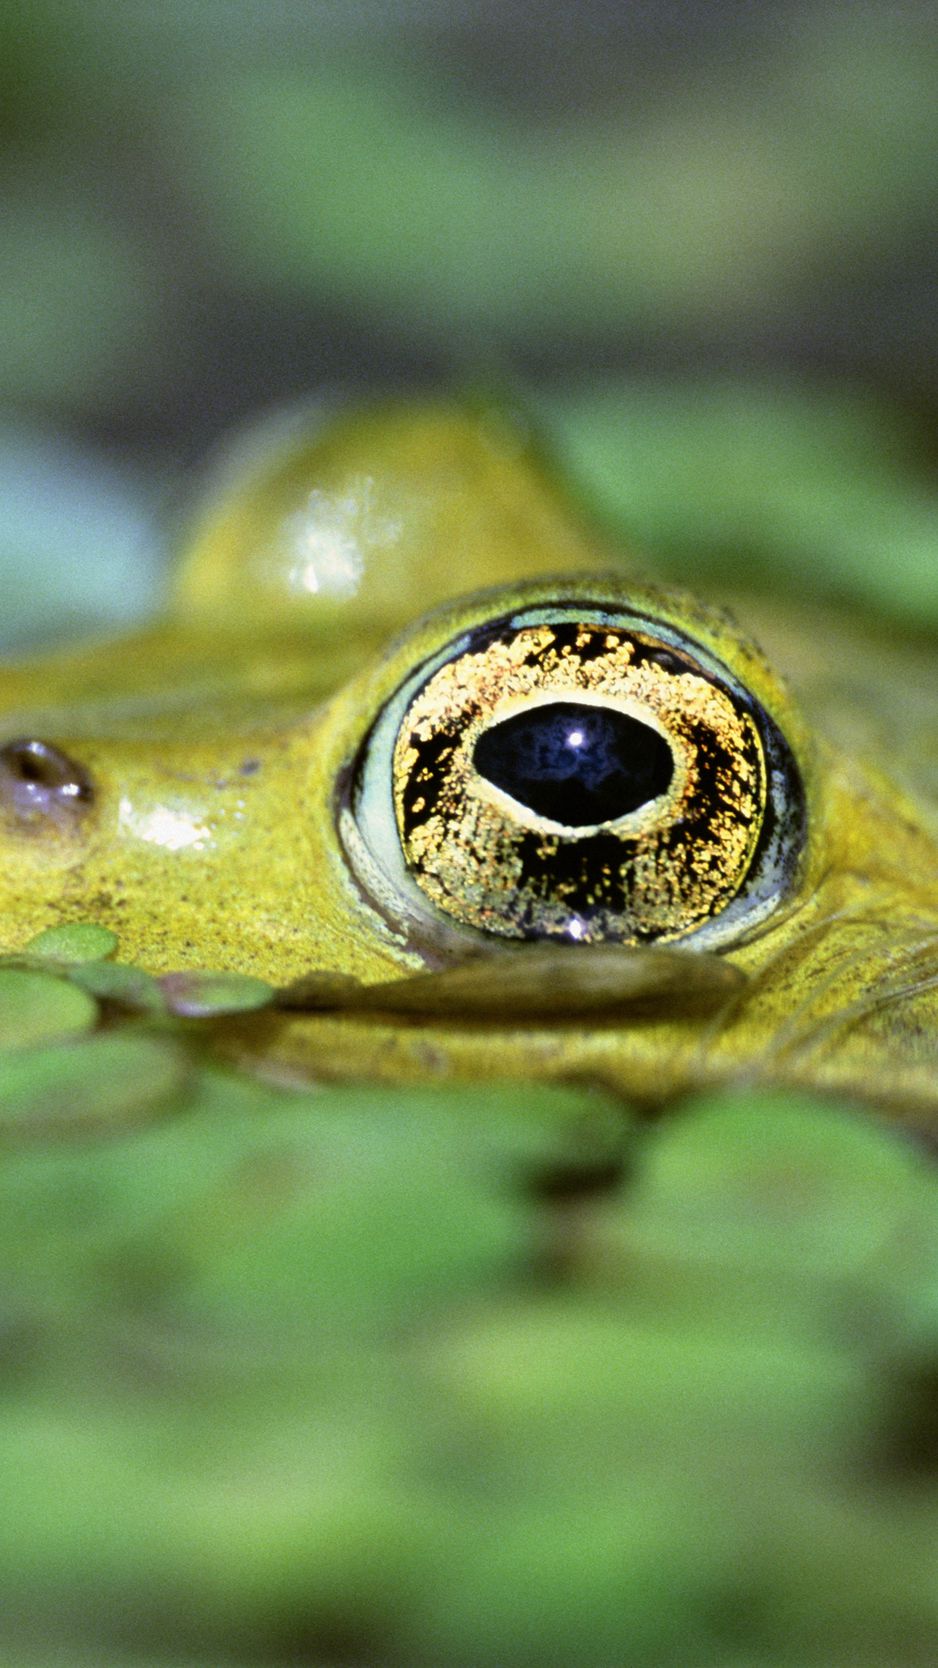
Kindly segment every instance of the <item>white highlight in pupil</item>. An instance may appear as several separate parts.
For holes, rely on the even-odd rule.
[[[584,744],[585,738],[583,730],[573,730],[568,733],[566,740],[566,745],[571,748],[581,748]]]

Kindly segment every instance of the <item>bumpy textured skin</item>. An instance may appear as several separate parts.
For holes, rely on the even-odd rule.
[[[660,1104],[694,1086],[724,1081],[800,1085],[851,1095],[920,1121],[938,1115],[938,845],[933,804],[880,708],[861,675],[849,695],[820,693],[838,644],[822,620],[763,612],[755,627],[796,690],[796,699],[727,613],[630,580],[625,565],[573,508],[529,441],[523,422],[497,412],[432,405],[368,410],[315,434],[301,429],[253,458],[209,502],[187,545],[165,619],[120,643],[86,646],[0,670],[1,741],[38,736],[81,764],[95,790],[74,816],[30,817],[7,794],[0,817],[0,948],[13,949],[50,924],[93,918],[119,933],[122,955],[156,972],[189,967],[244,970],[282,985],[322,968],[372,983],[406,977],[466,954],[466,940],[422,942],[371,905],[351,871],[337,826],[354,761],[373,721],[419,660],[481,620],[562,592],[662,613],[724,663],[780,726],[797,760],[806,790],[808,845],[786,902],[745,940],[719,949],[746,979],[703,1013],[679,1000],[693,941],[673,949],[673,985],[650,1001],[584,1019],[545,998],[545,1016],[512,1013],[510,964],[491,961],[492,991],[505,987],[499,1015],[267,1012],[219,1024],[218,1041],[231,1057],[285,1077],[401,1080],[494,1077],[602,1079],[639,1103]]]

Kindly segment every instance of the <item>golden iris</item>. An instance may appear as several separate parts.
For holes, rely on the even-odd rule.
[[[392,824],[408,888],[458,925],[505,937],[636,944],[677,940],[706,931],[708,941],[736,934],[773,908],[803,835],[803,796],[792,756],[775,724],[725,666],[663,624],[602,609],[569,611],[536,608],[481,624],[422,667],[391,705],[390,786],[390,809],[380,826],[385,845]]]

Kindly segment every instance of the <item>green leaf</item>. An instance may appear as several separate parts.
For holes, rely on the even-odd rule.
[[[192,972],[165,974],[158,982],[169,1010],[182,1018],[209,1018],[255,1010],[271,1003],[275,996],[274,988],[261,979],[239,973],[227,972]]]
[[[629,1203],[640,1218],[666,1223],[670,1217],[683,1235],[692,1222],[694,1254],[731,1257],[748,1266],[794,1271],[798,1277],[859,1274],[877,1281],[890,1264],[907,1273],[931,1246],[938,1257],[938,1178],[921,1153],[905,1139],[851,1108],[820,1105],[809,1096],[765,1094],[711,1096],[669,1120],[649,1146],[645,1166]]]
[[[91,994],[100,1002],[111,1004],[120,1009],[141,1013],[163,1013],[167,1009],[158,979],[140,968],[112,962],[93,961],[74,965],[68,969],[68,980]]]
[[[556,331],[568,341],[608,343],[618,330],[739,329],[741,320],[764,322],[816,293],[820,275],[869,258],[870,241],[928,222],[928,185],[936,139],[932,42],[924,32],[837,29],[820,22],[792,49],[741,78],[730,69],[687,77],[663,99],[623,99],[523,118],[517,106],[445,96],[446,80],[417,51],[376,57],[351,51],[299,65],[257,61],[243,71],[201,78],[188,92],[179,138],[204,221],[249,289],[336,297],[408,332],[409,339],[484,344]]]
[[[63,979],[42,971],[2,967],[0,971],[0,1049],[16,1049],[78,1036],[91,1029],[96,1024],[98,1009],[92,997]]]
[[[103,926],[87,922],[63,924],[45,929],[29,941],[25,947],[25,953],[64,963],[81,963],[105,960],[114,954],[118,946],[117,935]]]
[[[21,1048],[0,1057],[0,1138],[3,1142],[48,1141],[85,1137],[124,1129],[150,1117],[180,1089],[186,1078],[186,1059],[170,1040],[124,1032],[98,1035],[79,1042],[52,1048]],[[76,997],[91,1002],[84,992],[65,986]]]

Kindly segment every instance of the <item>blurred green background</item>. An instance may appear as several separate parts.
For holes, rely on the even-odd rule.
[[[923,1148],[853,1109],[741,1095],[688,1104],[655,1131],[590,1089],[283,1090],[224,1074],[205,1050],[211,1021],[172,1020],[154,983],[79,932],[0,970],[0,1668],[932,1668],[938,1627],[938,1177]],[[744,583],[874,617],[899,640],[938,632],[938,349],[934,329],[938,34],[932,8],[917,5],[498,3],[5,0],[0,13],[0,645],[123,623],[158,603],[172,530],[198,459],[233,426],[291,398],[499,380],[529,400],[603,514],[668,574],[707,586]]]
[[[171,1022],[157,981],[113,961],[114,935],[90,925],[50,930],[0,970],[0,1655],[9,1668],[636,1668],[933,1668],[938,1616],[938,1169],[920,1145],[856,1109],[749,1091],[692,1099],[651,1127],[588,1085],[286,1089],[226,1073],[210,1061],[211,1016],[258,1003],[257,981],[204,980],[198,1021]]]
[[[496,377],[530,397],[607,512],[668,570],[691,576],[744,567],[920,627],[938,621],[935,482],[938,349],[934,329],[938,36],[933,8],[912,4],[563,4],[252,0],[7,0],[1,9],[0,562],[8,601],[2,630],[7,643],[145,609],[159,592],[160,554],[189,468],[220,435],[259,410],[311,391],[359,393]]]

